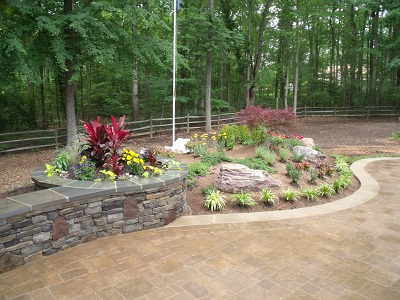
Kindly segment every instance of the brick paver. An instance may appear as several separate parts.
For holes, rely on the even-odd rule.
[[[32,262],[6,273],[0,275],[0,299],[202,299],[400,299],[400,159],[372,160],[365,168],[379,183],[380,188],[376,196],[368,201],[347,209],[329,212],[321,208],[321,215],[317,212],[310,216],[287,219],[274,216],[273,220],[251,222],[251,215],[232,223],[212,222],[213,217],[203,217],[204,225],[173,226],[99,239]],[[362,189],[369,189],[365,183]],[[359,193],[360,198],[367,196]]]

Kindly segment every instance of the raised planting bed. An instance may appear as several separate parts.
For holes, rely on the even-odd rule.
[[[44,255],[49,255],[68,248],[106,236],[144,230],[163,226],[168,224],[183,214],[186,209],[186,179],[188,172],[188,166],[182,162],[179,166],[173,166],[161,175],[127,181],[104,182],[82,181],[66,179],[56,176],[49,177],[45,174],[46,166],[39,166],[32,171],[31,176],[38,190],[32,193],[22,194],[0,200],[0,274]]]

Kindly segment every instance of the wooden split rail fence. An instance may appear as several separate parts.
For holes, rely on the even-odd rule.
[[[52,147],[56,149],[66,144],[66,128],[53,128],[55,129],[28,131],[8,133],[0,133],[0,154],[28,150],[32,150]],[[399,112],[397,107],[382,107],[370,106],[368,107],[299,107],[297,110],[297,117],[323,116],[340,117],[399,117]],[[172,118],[159,118],[157,119],[151,119],[132,122],[127,122],[127,129],[137,137],[147,136],[152,137],[158,134],[172,131]],[[175,122],[176,130],[189,132],[195,130],[204,129],[205,125],[205,116],[192,116],[188,115],[183,117],[176,117]],[[212,128],[219,128],[226,124],[234,124],[239,122],[234,116],[234,113],[226,113],[224,114],[212,115]]]

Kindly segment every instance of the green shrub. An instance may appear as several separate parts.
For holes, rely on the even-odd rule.
[[[269,142],[270,146],[277,147],[283,145],[285,138],[282,136],[281,135],[269,134],[267,139]]]
[[[276,156],[275,152],[271,151],[267,148],[264,146],[259,146],[255,148],[255,151],[258,157],[262,158],[265,162],[269,165],[273,164],[276,160]]]
[[[276,205],[278,200],[278,197],[271,192],[268,188],[264,188],[266,189],[263,189],[263,193],[260,199],[260,200],[269,205],[272,206]]]
[[[186,178],[191,179],[192,179],[197,176],[206,176],[207,173],[210,167],[210,166],[202,162],[196,162],[189,164],[188,177]]]
[[[285,142],[288,146],[292,148],[292,147],[297,146],[303,146],[303,144],[300,139],[294,138],[288,138],[290,139],[286,139]]]
[[[224,200],[225,196],[221,195],[219,191],[218,190],[214,190],[212,191],[206,195],[205,206],[212,211],[224,209],[222,208],[225,206],[225,202]]]
[[[303,154],[299,154],[294,152],[293,155],[293,160],[296,162],[300,162],[304,159],[304,155]]]
[[[69,159],[66,153],[64,152],[62,152],[55,158],[54,162],[56,170],[56,172],[67,171],[70,165],[69,164]]]
[[[292,180],[293,183],[297,184],[300,179],[302,178],[303,174],[302,170],[296,168],[294,164],[292,163],[288,163],[286,166],[286,170],[287,174]]]
[[[218,190],[217,189],[215,186],[210,185],[210,186],[203,187],[201,190],[203,194],[204,195],[206,196],[211,193]]]
[[[277,171],[271,168],[263,159],[259,158],[254,158],[246,157],[248,158],[240,159],[234,159],[233,162],[238,164],[242,164],[254,170],[263,170],[268,172],[269,173],[277,173]]]
[[[258,204],[252,199],[252,195],[250,192],[241,190],[239,193],[234,194],[231,196],[232,200],[232,202],[237,202],[239,206],[255,206]]]
[[[250,131],[247,125],[243,124],[239,126],[238,125],[239,137],[238,135],[238,140],[241,144],[246,145],[250,145],[252,140]]]
[[[280,161],[282,162],[286,162],[290,159],[291,155],[291,153],[290,149],[286,148],[281,148],[279,149]]]
[[[214,166],[222,162],[230,162],[232,159],[227,156],[224,152],[213,152],[215,153],[208,152],[204,157],[203,155],[201,162],[210,166]]]
[[[226,147],[231,150],[232,149],[233,149],[236,142],[239,141],[240,134],[238,126],[235,124],[231,125],[225,125],[221,130],[219,134],[218,141],[219,143],[223,138]]]
[[[266,128],[261,126],[258,126],[254,128],[251,133],[251,137],[255,144],[262,144],[266,142],[268,136],[268,132]]]

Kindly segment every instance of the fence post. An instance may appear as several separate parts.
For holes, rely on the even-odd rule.
[[[190,117],[188,112],[187,114],[187,133],[189,133],[190,129],[189,130],[190,126]]]
[[[304,110],[305,118],[307,115],[307,105],[306,107],[305,105]]]
[[[219,131],[220,128],[220,115],[218,112],[217,121],[217,127]]]
[[[150,138],[153,138],[153,124],[152,117],[150,117]]]
[[[55,137],[55,149],[58,150],[58,129],[56,128],[54,129]]]
[[[369,119],[370,113],[370,106],[367,106],[367,121]]]
[[[337,115],[336,104],[334,107],[334,115],[336,118]]]

